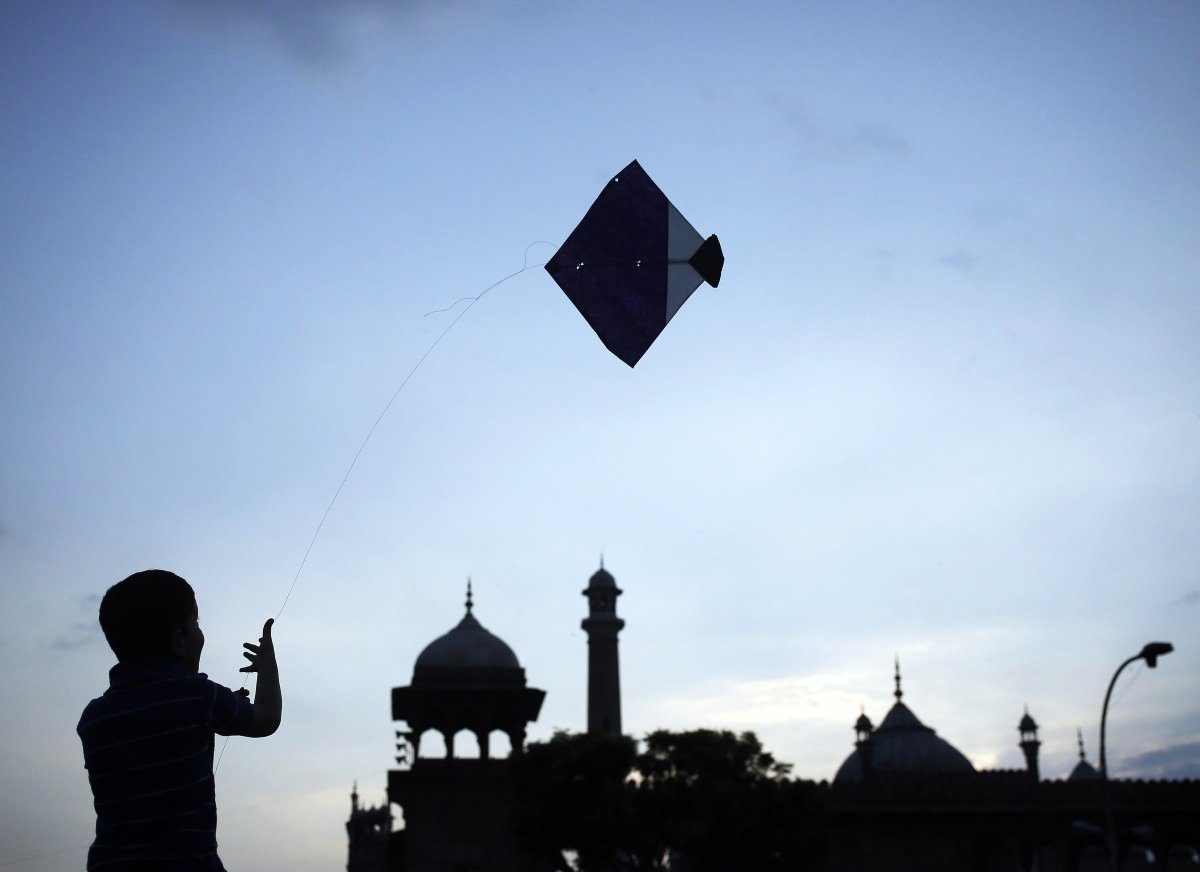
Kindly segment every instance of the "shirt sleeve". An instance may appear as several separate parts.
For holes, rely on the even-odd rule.
[[[245,697],[222,685],[210,681],[213,698],[211,714],[214,733],[221,735],[246,735],[252,723],[253,717],[253,706]]]

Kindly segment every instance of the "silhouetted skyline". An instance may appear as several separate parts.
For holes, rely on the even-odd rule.
[[[112,663],[95,623],[98,597],[116,578],[165,565],[191,581],[204,608],[204,672],[236,687],[242,645],[281,604],[318,521],[361,440],[403,377],[459,310],[424,315],[472,295],[568,234],[614,170],[636,159],[702,233],[719,233],[726,260],[719,288],[700,287],[632,371],[609,354],[544,270],[532,269],[489,292],[448,334],[383,419],[329,517],[274,631],[282,673],[296,680],[285,725],[261,752],[231,741],[219,769],[220,854],[231,868],[333,869],[344,863],[346,795],[353,778],[366,805],[381,797],[393,740],[386,699],[425,644],[459,620],[466,577],[489,629],[515,646],[531,685],[549,692],[529,739],[586,726],[586,645],[579,592],[603,555],[621,585],[621,720],[626,733],[705,727],[751,730],[801,777],[830,778],[850,750],[861,707],[877,720],[890,704],[893,655],[903,660],[906,701],[977,766],[1022,766],[1016,724],[1026,703],[1040,725],[1042,774],[1066,774],[1077,760],[1077,725],[1094,757],[1102,694],[1115,666],[1155,638],[1178,647],[1154,672],[1126,671],[1110,709],[1110,759],[1116,770],[1195,775],[1200,744],[1200,535],[1199,298],[1195,292],[1200,173],[1196,5],[896,6],[873,1],[814,10],[787,4],[598,5],[177,0],[172,3],[9,3],[0,26],[4,256],[0,261],[0,626],[8,780],[0,816],[0,862],[78,843],[79,851],[13,868],[52,870],[81,865],[94,817],[73,726]]]

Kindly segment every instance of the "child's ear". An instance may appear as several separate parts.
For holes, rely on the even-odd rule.
[[[183,628],[177,628],[171,631],[169,649],[172,657],[176,659],[184,659],[186,654],[186,640]]]

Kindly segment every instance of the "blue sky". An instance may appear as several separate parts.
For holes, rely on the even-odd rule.
[[[161,3],[9,2],[0,13],[0,218],[4,240],[0,265],[0,633],[6,785],[0,824],[0,863],[28,870],[81,867],[93,820],[74,724],[84,703],[105,688],[111,657],[95,626],[96,596],[131,571],[162,565],[194,583],[208,640],[202,667],[216,680],[238,685],[239,646],[279,609],[315,527],[363,438],[406,374],[461,309],[426,316],[549,254],[564,239],[611,175],[636,157],[701,234],[718,233],[728,258],[720,289],[700,288],[634,371],[610,356],[542,269],[531,269],[488,292],[437,346],[382,420],[328,518],[277,627],[286,723],[273,739],[233,741],[218,774],[221,853],[230,868],[339,868],[350,782],[379,798],[392,757],[388,689],[407,682],[420,648],[458,621],[469,575],[480,621],[509,642],[547,702],[531,736],[585,725],[584,585],[602,553],[623,589],[622,677],[627,731],[719,725],[754,730],[804,777],[829,778],[849,751],[860,705],[877,723],[890,702],[892,657],[899,652],[910,707],[979,766],[1020,766],[1016,726],[1025,704],[1042,726],[1044,774],[1063,775],[1074,762],[1077,724],[1095,760],[1100,701],[1113,668],[1153,638],[1177,644],[1156,671],[1131,670],[1117,691],[1110,727],[1111,759],[1126,775],[1200,774],[1200,390],[1198,8],[1192,4],[743,4],[312,2],[181,0]]]

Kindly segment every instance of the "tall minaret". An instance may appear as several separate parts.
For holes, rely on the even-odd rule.
[[[1028,771],[1035,783],[1039,780],[1038,750],[1041,744],[1037,737],[1038,726],[1029,713],[1026,706],[1024,714],[1019,723],[1018,729],[1021,739],[1019,746],[1022,750],[1026,759]]]
[[[624,626],[624,621],[616,616],[616,599],[622,592],[616,585],[614,577],[604,569],[602,556],[600,568],[591,578],[587,587],[582,593],[589,599],[589,616],[583,620],[581,626],[588,633],[589,646],[588,669],[588,732],[620,736],[622,728],[618,654],[618,633]]]

